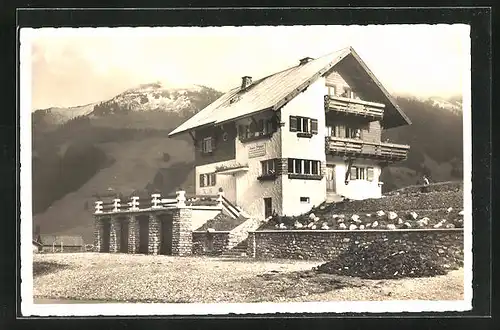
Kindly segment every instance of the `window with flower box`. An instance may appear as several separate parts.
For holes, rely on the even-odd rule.
[[[271,159],[267,160],[261,161],[261,174],[258,178],[259,181],[274,180],[277,176],[277,159]]]
[[[321,162],[316,160],[299,159],[289,158],[288,161],[288,177],[292,179],[302,179],[321,180],[322,176],[320,170]]]

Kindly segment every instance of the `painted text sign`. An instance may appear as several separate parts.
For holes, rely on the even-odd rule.
[[[249,147],[248,152],[248,156],[249,158],[253,158],[263,156],[266,154],[265,144],[258,144],[260,145],[251,146]]]

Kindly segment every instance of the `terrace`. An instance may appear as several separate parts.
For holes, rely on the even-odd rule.
[[[346,156],[350,156],[379,159],[390,161],[401,161],[407,158],[410,146],[406,145],[387,143],[379,142],[379,143],[364,141],[360,139],[333,137],[326,137],[326,152],[335,155]]]
[[[325,95],[325,110],[332,111],[364,117],[373,120],[382,120],[384,113],[385,105],[379,103],[371,102],[349,98]]]

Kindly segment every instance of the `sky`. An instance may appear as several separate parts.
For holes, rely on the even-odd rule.
[[[153,28],[52,28],[21,30],[21,52],[25,51],[29,56],[21,60],[21,71],[25,69],[31,71],[31,110],[57,106],[62,107],[82,105],[109,99],[129,88],[145,83],[160,81],[172,86],[195,84],[205,85],[224,92],[239,85],[242,76],[252,76],[254,80],[298,64],[298,60],[307,56],[315,58],[351,45],[385,87],[393,94],[423,97],[439,96],[444,98],[462,94],[470,62],[470,46],[469,27],[465,25],[369,25],[365,26],[211,27]]]

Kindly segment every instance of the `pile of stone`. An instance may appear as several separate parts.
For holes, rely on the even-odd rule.
[[[390,211],[386,212],[382,210],[373,213],[344,215],[346,214],[332,214],[317,216],[314,212],[309,214],[295,217],[277,217],[271,220],[266,227],[275,229],[310,230],[366,230],[370,229],[383,230],[410,229],[441,229],[463,228],[463,211],[458,211],[450,207],[439,214],[434,214],[431,218],[420,215],[413,211],[408,211],[398,212]]]
[[[335,259],[319,266],[314,269],[318,272],[339,275],[357,277],[365,279],[393,279],[409,277],[429,277],[446,274],[449,270],[458,268],[460,265],[452,263],[438,254],[427,251],[419,251],[418,248],[407,250],[399,246],[381,242],[365,243],[355,242],[344,252]]]

